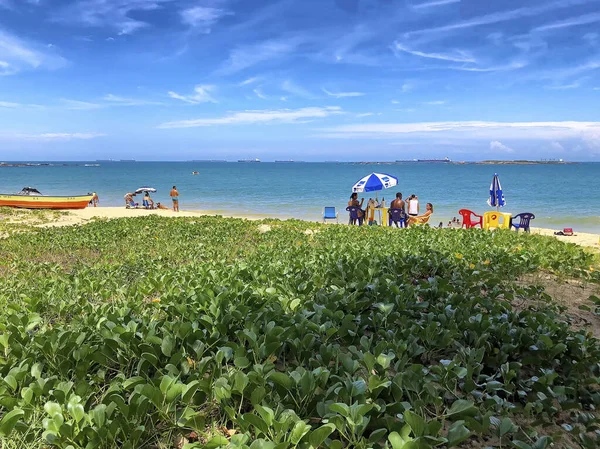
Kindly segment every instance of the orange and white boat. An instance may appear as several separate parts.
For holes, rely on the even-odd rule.
[[[0,194],[0,207],[11,207],[31,209],[83,209],[87,207],[93,196],[91,194],[74,196],[47,196],[43,195],[36,189],[29,187],[25,187],[22,191],[17,194]]]

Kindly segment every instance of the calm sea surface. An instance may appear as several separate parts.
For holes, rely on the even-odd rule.
[[[65,166],[16,167],[0,167],[0,193],[13,193],[25,186],[35,187],[46,195],[83,194],[94,191],[99,194],[102,206],[123,206],[123,194],[146,184],[159,190],[152,198],[170,204],[168,193],[172,185],[177,185],[180,195],[180,209],[202,209],[226,213],[271,215],[282,218],[294,217],[315,220],[320,218],[323,206],[336,206],[344,222],[346,218],[345,208],[353,183],[371,172],[388,173],[399,178],[399,187],[378,193],[389,204],[398,190],[405,195],[417,194],[424,210],[424,202],[432,202],[435,208],[434,223],[446,223],[463,207],[482,213],[489,209],[486,202],[493,173],[499,173],[507,204],[503,211],[514,213],[532,212],[536,215],[535,226],[554,228],[573,227],[575,231],[600,232],[600,163],[588,163],[565,165],[460,165],[421,163],[411,163],[384,165],[363,165],[338,163],[219,163],[169,162],[101,162],[100,166],[86,167],[82,161]],[[376,193],[372,192],[364,195],[367,199]],[[200,175],[191,175],[192,171],[198,171]]]

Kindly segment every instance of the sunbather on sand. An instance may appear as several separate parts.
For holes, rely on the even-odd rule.
[[[433,213],[433,206],[431,203],[427,203],[426,206],[426,212],[423,214],[418,216],[412,217],[410,217],[407,224],[410,226],[410,225],[417,224],[423,224],[428,222],[429,218]]]
[[[170,208],[163,205],[159,202],[156,204],[156,208],[159,209],[166,210],[170,210]]]

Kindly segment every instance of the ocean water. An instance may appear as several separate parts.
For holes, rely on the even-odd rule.
[[[468,208],[480,214],[490,209],[486,203],[493,174],[499,173],[507,204],[502,210],[510,213],[531,212],[536,215],[535,226],[559,229],[570,227],[579,232],[600,232],[600,189],[599,185],[600,163],[589,163],[562,165],[462,165],[427,163],[412,163],[365,165],[345,163],[264,163],[156,162],[100,162],[100,166],[86,167],[84,162],[70,163],[66,166],[0,167],[0,193],[13,193],[25,186],[35,187],[46,195],[83,194],[94,191],[99,194],[101,206],[124,206],[123,195],[141,186],[149,185],[159,190],[152,198],[170,205],[169,190],[176,184],[180,193],[180,208],[209,210],[221,213],[269,215],[284,219],[290,217],[319,220],[324,206],[335,206],[339,211],[341,222],[347,221],[345,209],[352,186],[358,179],[372,172],[388,173],[399,178],[399,187],[377,193],[380,199],[384,196],[387,206],[398,191],[407,196],[413,193],[418,194],[423,212],[426,202],[431,202],[435,209],[432,224],[447,223],[462,208]],[[363,194],[367,201],[375,192]],[[191,175],[192,171],[198,171],[200,175]]]

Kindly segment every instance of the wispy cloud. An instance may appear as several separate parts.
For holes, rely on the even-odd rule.
[[[515,151],[514,149],[509,147],[505,145],[499,141],[491,141],[489,146],[491,150],[495,151],[499,151],[511,153]]]
[[[288,56],[304,42],[304,38],[297,38],[288,38],[274,39],[252,44],[238,46],[231,51],[227,60],[217,72],[218,74],[229,75],[246,69],[254,66],[259,63]]]
[[[169,91],[168,94],[171,98],[176,99],[192,104],[197,104],[210,102],[211,103],[216,103],[217,101],[213,98],[212,93],[216,90],[214,85],[197,85],[194,89],[194,93],[191,95],[181,95],[173,91]]]
[[[331,92],[324,88],[323,87],[323,92],[330,96],[337,98],[360,97],[365,95],[365,93],[361,92],[336,92],[338,93]]]
[[[457,121],[453,122],[388,123],[360,123],[321,129],[322,137],[337,138],[354,138],[358,137],[381,138],[396,138],[400,135],[408,135],[414,137],[425,137],[433,135],[443,135],[448,138],[485,139],[489,141],[519,139],[523,140],[540,139],[554,141],[558,140],[591,138],[595,135],[600,135],[600,122],[578,122],[574,121],[552,122],[512,122]]]
[[[442,32],[475,27],[485,25],[509,21],[521,18],[536,16],[552,10],[566,8],[587,3],[590,0],[560,0],[545,3],[537,6],[528,7],[524,7],[512,10],[498,12],[476,17],[466,20],[440,26],[410,31],[405,33],[405,37],[426,34],[436,34]]]
[[[402,93],[407,93],[413,90],[415,86],[411,83],[407,82],[403,84],[400,89]]]
[[[42,133],[38,134],[20,133],[0,133],[0,138],[11,140],[17,140],[41,142],[50,142],[57,141],[62,142],[74,140],[88,140],[105,136],[105,134],[101,133]]]
[[[462,1],[460,0],[436,0],[423,3],[422,3],[410,5],[414,9],[421,9],[430,8],[438,6],[443,6],[456,3],[460,3]]]
[[[204,33],[210,33],[212,26],[217,23],[218,20],[225,16],[234,14],[231,12],[220,8],[200,6],[195,6],[181,11],[181,18],[183,23],[192,27]]]
[[[41,105],[35,104],[27,104],[12,102],[0,101],[0,108],[9,109],[45,109],[45,107]]]
[[[66,65],[66,60],[47,47],[40,44],[31,43],[6,32],[0,31],[0,75],[12,75],[24,70],[39,69],[39,68],[56,69]]]
[[[281,89],[286,92],[295,96],[310,99],[315,98],[313,94],[306,89],[300,86],[293,81],[289,79],[283,81],[281,85]]]
[[[565,90],[576,89],[580,87],[581,87],[581,80],[578,80],[568,84],[554,85],[546,87],[549,89],[558,90]]]
[[[253,84],[258,82],[262,79],[259,77],[254,76],[256,77],[251,77],[246,79],[238,84],[238,86],[245,86]]]
[[[394,43],[393,50],[397,53],[406,53],[424,58],[432,59],[455,62],[472,63],[476,63],[477,61],[474,57],[467,52],[460,50],[456,50],[450,53],[428,53],[411,49],[397,41]]]
[[[102,27],[113,29],[120,34],[131,34],[140,29],[150,25],[146,22],[133,17],[139,13],[156,10],[162,8],[164,4],[172,2],[174,0],[76,0],[62,8],[58,9],[53,17],[55,21],[83,26]]]
[[[133,98],[124,97],[111,94],[107,94],[102,99],[111,105],[120,106],[137,106],[158,105],[162,105],[163,103],[155,101]]]
[[[582,25],[598,22],[600,22],[600,13],[592,13],[594,14],[589,14],[551,23],[541,26],[535,28],[532,30],[538,32],[542,31],[546,31],[559,29]]]
[[[258,88],[256,88],[252,90],[258,98],[265,100],[269,98]]]
[[[297,123],[312,119],[323,118],[343,113],[342,109],[338,107],[307,107],[299,109],[259,110],[251,110],[239,112],[232,112],[225,116],[213,118],[206,118],[169,122],[159,125],[159,128],[167,129],[172,128],[182,128],[203,127],[221,125],[246,124]]]
[[[438,100],[437,101],[433,101],[423,102],[424,105],[442,105],[446,104],[446,101]]]
[[[92,110],[99,109],[105,107],[105,106],[101,104],[77,100],[67,99],[60,99],[61,103],[66,109],[75,110]]]

